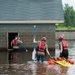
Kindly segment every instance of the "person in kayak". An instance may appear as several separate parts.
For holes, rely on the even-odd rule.
[[[63,36],[59,36],[58,41],[59,39],[59,45],[60,55],[61,59],[63,57],[67,59],[69,54],[68,51],[68,43],[64,38]]]
[[[46,37],[42,37],[41,41],[36,41],[34,36],[33,43],[37,43],[38,44],[37,49],[37,62],[40,62],[41,59],[41,62],[44,62],[45,52],[46,51],[49,56],[50,54],[48,50],[48,47],[46,39]]]

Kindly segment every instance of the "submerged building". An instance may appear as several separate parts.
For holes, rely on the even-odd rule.
[[[62,1],[60,0],[0,0],[0,51],[2,52],[6,52],[5,56],[4,57],[4,61],[5,59],[8,63],[7,59],[8,61],[8,52],[12,50],[12,48],[10,44],[12,40],[17,35],[19,36],[24,43],[27,49],[32,50],[34,46],[33,45],[34,28],[34,25],[36,25],[36,40],[41,40],[41,39],[44,35],[47,39],[47,41],[49,48],[50,52],[54,52],[53,55],[55,54],[55,25],[61,23],[63,23],[64,19],[62,4]],[[0,58],[0,62],[1,60],[2,58]],[[4,63],[3,61],[2,63]],[[1,54],[0,56],[1,57]]]

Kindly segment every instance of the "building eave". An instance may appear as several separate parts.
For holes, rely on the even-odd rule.
[[[64,20],[34,20],[30,21],[0,21],[0,24],[55,24],[64,23]]]

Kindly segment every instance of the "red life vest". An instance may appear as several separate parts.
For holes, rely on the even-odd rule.
[[[13,46],[17,46],[18,45],[18,41],[17,40],[13,40]]]
[[[68,42],[64,40],[62,43],[63,49],[64,50],[68,50]]]
[[[46,48],[46,43],[43,41],[42,40],[39,44],[39,49],[37,49],[41,52],[44,52]]]

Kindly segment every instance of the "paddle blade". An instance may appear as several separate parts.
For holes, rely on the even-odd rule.
[[[27,48],[26,51],[27,52],[28,52]]]
[[[32,60],[34,60],[35,62],[36,58],[36,52],[35,47],[32,53]]]

